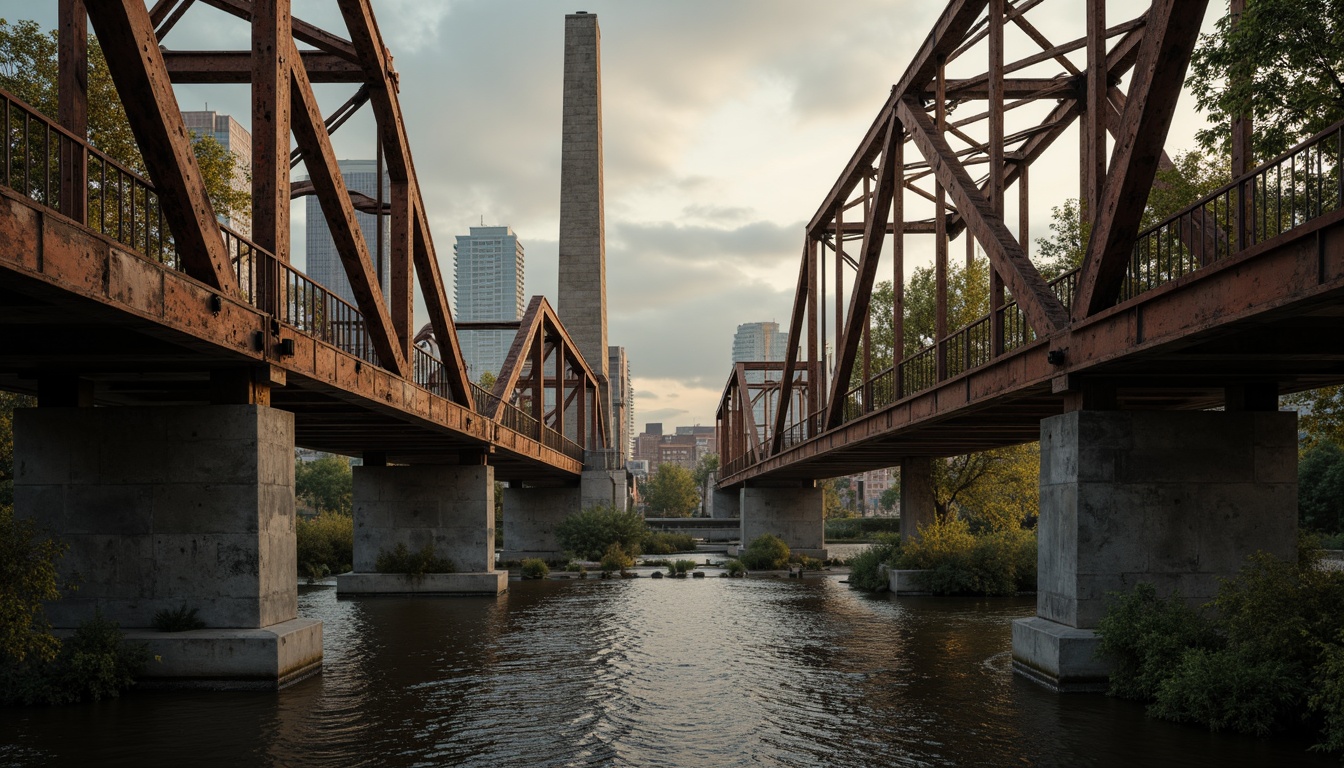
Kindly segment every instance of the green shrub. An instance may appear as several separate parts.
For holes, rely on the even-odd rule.
[[[1323,751],[1344,751],[1344,629],[1333,643],[1327,643],[1322,649],[1322,658],[1313,675],[1311,693],[1308,700],[1308,707],[1321,718],[1322,724],[1321,732],[1324,740],[1312,748]]]
[[[544,560],[537,558],[530,558],[522,560],[521,569],[523,578],[528,579],[541,579],[545,578],[549,575],[550,571],[549,567]]]
[[[201,629],[206,626],[205,622],[197,617],[198,608],[189,608],[184,604],[176,609],[164,609],[155,613],[151,625],[156,629],[163,632],[177,632]]]
[[[1163,680],[1173,673],[1187,649],[1215,648],[1220,644],[1210,623],[1201,612],[1188,607],[1179,594],[1165,599],[1158,599],[1154,585],[1144,583],[1127,593],[1112,593],[1105,613],[1098,626],[1098,656],[1112,664],[1109,693],[1117,697],[1150,701],[1155,699]]]
[[[794,553],[790,557],[790,563],[795,563],[799,565],[801,571],[811,570],[816,571],[821,571],[824,567],[824,563],[822,560],[808,556]]]
[[[790,554],[789,547],[779,538],[770,534],[765,534],[758,537],[750,543],[745,551],[741,553],[740,558],[746,567],[753,570],[776,570],[784,568],[788,562]]]
[[[745,565],[740,559],[731,559],[724,562],[723,566],[730,577],[735,577],[744,576],[748,570]]]
[[[127,643],[117,623],[97,615],[81,625],[70,638],[61,643],[59,651],[53,660],[43,661],[32,655],[20,663],[11,659],[0,660],[0,704],[46,704],[51,705],[77,703],[86,699],[99,700],[116,696],[133,684],[133,679],[152,658],[143,644]]]
[[[1320,541],[1321,547],[1328,550],[1344,550],[1344,532],[1334,534],[1321,536]]]
[[[649,533],[642,542],[642,550],[643,554],[658,555],[668,555],[683,552],[692,552],[696,550],[696,540],[688,535],[664,532]]]
[[[609,506],[595,506],[567,517],[556,528],[557,538],[562,547],[583,559],[594,560],[601,558],[611,545],[615,544],[631,555],[639,555],[641,544],[648,533],[643,519],[637,512],[617,510]]]
[[[630,568],[634,566],[634,558],[622,548],[620,544],[613,542],[607,548],[600,560],[600,566],[603,573],[619,572],[623,574]]]
[[[296,522],[296,551],[299,574],[307,577],[312,582],[329,574],[348,572],[352,569],[354,528],[352,515],[335,512],[323,512],[311,518],[299,517]]]
[[[825,524],[825,540],[834,541],[875,539],[877,534],[886,533],[900,533],[900,519],[896,517],[873,517],[871,518],[832,518],[827,520]]]
[[[693,571],[697,568],[698,564],[696,561],[687,559],[681,559],[674,562],[674,569],[677,574],[683,574]]]
[[[880,533],[873,544],[851,558],[850,565],[849,585],[853,588],[878,592],[888,590],[889,580],[879,567],[883,565],[890,567],[896,563],[901,551],[901,539],[898,533]]]
[[[43,601],[58,600],[60,593],[56,563],[65,554],[66,546],[51,539],[42,537],[32,521],[16,519],[11,506],[0,504],[0,661],[25,662],[30,656],[44,662],[54,659],[60,645],[52,634],[43,609]]]
[[[1035,532],[1018,529],[973,534],[966,520],[950,518],[936,521],[920,528],[920,536],[904,543],[896,563],[902,569],[930,571],[924,581],[928,589],[937,594],[1011,595],[1019,591],[1033,591],[1036,585],[1036,563],[1037,553]]]
[[[1159,683],[1154,703],[1149,707],[1149,714],[1163,719],[1201,724],[1213,731],[1229,730],[1261,736],[1281,730],[1294,719],[1306,689],[1300,672],[1293,663],[1284,660],[1257,658],[1242,648],[1214,649],[1195,647],[1183,651],[1177,665]]]
[[[455,567],[452,561],[435,555],[431,544],[427,544],[418,552],[411,552],[404,543],[398,543],[392,551],[382,550],[377,557],[375,567],[378,572],[385,573],[403,574],[412,579],[422,578],[426,573],[455,573]]]

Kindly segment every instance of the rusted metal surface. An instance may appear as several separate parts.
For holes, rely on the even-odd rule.
[[[745,381],[735,369],[718,408],[724,486],[778,477],[822,478],[894,464],[903,456],[942,456],[1035,440],[1039,419],[1110,391],[1109,407],[1190,408],[1240,404],[1248,398],[1344,381],[1344,345],[1324,341],[1344,328],[1344,313],[1334,308],[1341,291],[1344,125],[1336,126],[1144,232],[1137,226],[1156,168],[1171,167],[1162,147],[1206,3],[1157,0],[1138,17],[1108,25],[1102,0],[1086,0],[1082,36],[1054,45],[1028,17],[1039,1],[950,2],[808,226],[789,330],[788,356],[764,382]],[[1091,249],[1082,268],[1045,281],[1029,259],[1029,167],[1076,121],[1080,121],[1079,190],[1092,226]],[[935,337],[924,349],[902,349],[906,236],[934,235]],[[977,245],[990,259],[988,314],[959,329],[948,329],[948,239],[965,236],[968,265]],[[896,362],[873,372],[867,299],[876,279],[864,256],[892,239]],[[1003,60],[1003,31],[1013,23],[1041,50],[1012,62]],[[1045,96],[1059,102],[1043,117],[1020,117],[1015,110]],[[1053,78],[1007,75],[1047,62],[1065,70]],[[834,302],[836,359],[827,358],[827,302]],[[1007,196],[1017,184],[1017,232],[1004,221]],[[965,62],[981,50],[985,74],[965,77]],[[828,247],[835,255],[836,273],[808,253]],[[1303,327],[1313,328],[1319,343],[1290,342]],[[910,218],[905,193],[931,214]],[[844,241],[861,239],[858,259],[850,258]],[[946,64],[958,60],[958,79],[944,78]],[[1115,85],[1133,68],[1127,95]],[[1067,54],[1086,50],[1085,64],[1077,66]],[[889,174],[893,196],[879,201]],[[982,111],[964,106],[975,99],[986,103]],[[907,138],[918,156],[903,154]]]

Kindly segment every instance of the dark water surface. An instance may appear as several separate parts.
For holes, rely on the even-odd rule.
[[[333,586],[301,589],[300,613],[325,621],[325,673],[276,694],[139,692],[116,701],[47,710],[0,710],[0,765],[266,766],[739,766],[1270,766],[1339,764],[1304,752],[1304,744],[1224,735],[1148,720],[1137,705],[1092,695],[1056,696],[1010,674],[1010,619],[1033,613],[1032,599],[877,598],[853,592],[833,577],[804,580],[661,580],[513,582],[501,598],[336,599]]]

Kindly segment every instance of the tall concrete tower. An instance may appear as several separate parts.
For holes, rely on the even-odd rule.
[[[604,377],[609,376],[606,305],[601,98],[600,33],[596,14],[579,12],[566,15],[565,31],[558,300],[557,312],[590,368]],[[610,386],[603,387],[600,396],[613,427]],[[608,439],[609,448],[616,441]]]

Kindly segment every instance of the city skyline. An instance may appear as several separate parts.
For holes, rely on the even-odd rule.
[[[468,235],[457,235],[453,246],[454,262],[453,278],[454,312],[456,321],[511,321],[521,319],[525,306],[525,250],[517,235],[507,226],[470,226]],[[515,335],[513,331],[490,330],[459,330],[458,334],[469,377],[477,382],[484,373],[499,374]]]

